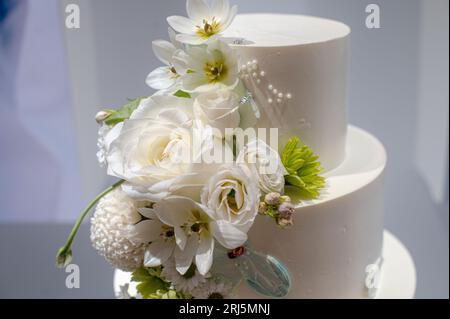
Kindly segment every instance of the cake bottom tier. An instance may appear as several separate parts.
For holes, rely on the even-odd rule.
[[[284,263],[288,269],[292,280],[292,285],[287,298],[366,298],[374,291],[367,288],[367,284],[374,284],[380,264],[383,238],[383,174],[386,163],[386,155],[383,145],[372,135],[361,129],[349,126],[346,148],[346,159],[339,167],[326,173],[327,186],[318,200],[301,202],[294,213],[294,225],[286,229],[277,229],[270,218],[258,218],[249,233],[252,246],[258,251],[274,256]],[[237,290],[238,298],[262,298],[243,284]]]

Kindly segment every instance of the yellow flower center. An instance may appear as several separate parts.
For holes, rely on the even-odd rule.
[[[173,239],[175,234],[174,232],[174,228],[166,225],[162,225],[161,228],[161,234],[160,234],[163,238],[167,240],[169,239]]]
[[[212,62],[208,62],[205,64],[204,71],[207,78],[210,83],[216,83],[221,81],[226,77],[227,73],[227,68],[223,61],[216,61]]]
[[[219,22],[217,21],[215,17],[213,17],[211,21],[212,22],[210,22],[205,19],[203,21],[203,26],[197,26],[197,28],[196,32],[198,36],[204,39],[207,39],[212,36],[220,32],[221,26]]]

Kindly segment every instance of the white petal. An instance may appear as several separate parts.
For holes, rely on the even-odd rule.
[[[189,237],[185,247],[183,251],[177,247],[174,254],[175,258],[176,266],[177,271],[181,274],[185,274],[192,264],[193,258],[197,250],[198,244],[198,236],[194,235],[190,236],[192,237]]]
[[[167,18],[167,20],[168,24],[176,31],[181,33],[190,34],[195,34],[196,25],[193,21],[185,17],[179,16],[171,16]]]
[[[161,223],[157,220],[144,220],[133,226],[131,233],[131,238],[133,242],[146,243],[154,242],[160,238],[161,228]]]
[[[178,125],[179,127],[188,126],[189,122],[191,122],[191,118],[189,115],[182,111],[174,109],[168,109],[170,110],[161,111],[158,115],[157,121],[158,120],[165,121]],[[182,98],[183,100],[186,98]]]
[[[166,261],[172,254],[175,246],[173,242],[166,242],[162,240],[154,242],[148,246],[145,252],[144,259],[144,266],[149,267],[156,267],[160,265]]]
[[[208,5],[206,4],[204,0],[187,0],[186,7],[187,13],[189,18],[193,20],[197,23],[201,23],[203,19],[205,19],[209,20],[210,18],[210,9]]]
[[[221,32],[223,32],[226,28],[230,27],[229,26],[233,21],[237,13],[238,9],[236,5],[234,5],[230,10],[226,19],[227,20],[221,21]]]
[[[221,245],[229,249],[233,249],[243,245],[247,240],[247,234],[243,232],[228,222],[223,220],[221,220],[210,223],[211,230],[215,239],[218,240]]]
[[[140,207],[142,208],[138,208],[138,212],[145,217],[149,219],[157,219],[157,215],[155,213],[153,209],[145,207]]]
[[[201,275],[205,276],[211,268],[213,260],[214,242],[213,237],[204,235],[200,238],[200,242],[197,251],[195,261],[198,270]]]
[[[174,78],[172,76],[170,69],[167,67],[159,67],[153,71],[147,76],[146,80],[146,84],[150,87],[157,90],[166,89],[172,86],[175,82]]]
[[[177,246],[182,250],[184,250],[186,246],[187,240],[188,239],[186,233],[180,228],[182,227],[176,226],[178,227],[174,227],[174,229],[176,241]]]
[[[175,47],[172,43],[164,40],[156,40],[152,42],[152,48],[155,55],[161,62],[167,65],[170,65],[172,58],[173,55],[177,49]]]
[[[194,45],[199,45],[204,43],[208,40],[206,39],[204,39],[194,34],[177,34],[176,39],[178,42]]]
[[[168,29],[169,38],[171,42],[174,46],[175,48],[179,50],[179,49],[183,49],[183,45],[178,41],[176,39],[176,33],[170,26]]]
[[[187,198],[181,197],[176,197],[168,197],[162,200],[155,204],[155,211],[161,221],[166,224],[174,227],[183,225],[191,215],[191,210],[193,206],[193,201]]]
[[[230,7],[229,5],[229,1],[227,0],[215,0],[212,2],[211,11],[211,16],[216,18],[220,20],[220,22],[223,22],[223,19],[226,19],[228,15]]]
[[[178,74],[185,74],[188,68],[188,60],[189,58],[187,54],[182,50],[177,50],[175,54],[174,55],[172,62]]]
[[[148,200],[156,202],[168,196],[169,195],[168,190],[173,180],[166,180],[168,181],[163,181],[155,184],[150,187],[146,188],[137,186],[129,183],[122,184],[123,191],[127,193],[127,195],[137,200]]]
[[[204,74],[192,73],[183,77],[182,82],[183,87],[188,91],[192,91],[196,90],[200,87],[199,91],[197,92],[201,92],[207,91],[217,87],[213,84],[208,84],[208,80]],[[203,91],[202,88],[206,89]]]

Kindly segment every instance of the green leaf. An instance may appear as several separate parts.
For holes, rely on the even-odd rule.
[[[299,140],[297,137],[292,137],[287,143],[282,153],[282,154],[281,158],[284,165],[286,164],[291,156],[293,151],[295,150]]]
[[[148,268],[142,267],[133,272],[131,281],[140,282],[136,287],[138,292],[145,298],[152,298],[155,294],[167,292],[170,286],[170,283],[161,278],[161,267]]]
[[[159,290],[165,290],[169,287],[168,286],[162,279],[155,277],[150,277],[145,281],[140,283],[136,286],[137,290],[143,297],[143,298],[147,298],[151,295],[155,293]]]
[[[284,148],[281,157],[282,162],[288,173],[285,177],[285,181],[287,185],[291,185],[295,187],[297,195],[305,199],[313,199],[320,196],[320,191],[325,185],[325,179],[321,176],[319,174],[322,170],[320,162],[318,162],[318,158],[308,146],[302,143],[299,138],[294,136],[288,142]]]
[[[187,92],[180,90],[179,90],[173,94],[174,96],[182,98],[191,98],[191,95]]]
[[[141,282],[146,280],[151,277],[147,268],[143,267],[141,267],[133,272],[132,275],[132,279],[130,280],[137,282]]]
[[[104,120],[105,124],[112,126],[113,126],[129,118],[133,112],[139,105],[140,101],[144,98],[135,98],[137,99],[132,99],[126,104],[116,110],[110,110],[111,114]]]
[[[305,188],[306,186],[305,184],[299,176],[295,175],[287,175],[286,177],[285,175],[285,180],[291,185],[296,186],[300,188]]]

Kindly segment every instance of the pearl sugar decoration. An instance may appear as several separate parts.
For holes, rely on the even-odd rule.
[[[263,70],[259,70],[259,65],[257,59],[252,59],[254,60],[249,61],[241,66],[240,71],[240,78],[243,80],[252,80],[258,85],[262,83],[262,78],[266,77],[266,72]],[[270,105],[276,102],[276,104],[281,104],[287,100],[292,99],[292,94],[288,92],[286,94],[279,89],[275,88],[273,84],[267,84],[267,101]]]

